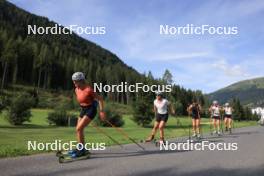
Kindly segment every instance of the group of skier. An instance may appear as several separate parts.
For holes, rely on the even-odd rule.
[[[103,122],[105,119],[104,106],[104,102],[101,96],[97,95],[91,87],[85,81],[85,75],[81,72],[77,72],[72,75],[72,80],[75,86],[75,90],[76,98],[80,105],[81,109],[76,128],[77,139],[80,144],[84,144],[84,128],[92,121],[95,116],[97,112],[98,101],[100,110],[99,116]],[[156,92],[156,97],[153,103],[153,109],[155,113],[155,120],[153,128],[150,136],[146,140],[147,143],[153,140],[158,129],[160,133],[160,142],[164,142],[164,130],[167,121],[169,117],[169,111],[171,114],[175,114],[175,111],[170,102],[163,96],[161,92]],[[217,101],[213,101],[213,103],[209,109],[210,114],[213,121],[214,131],[215,134],[220,134],[221,112],[224,111],[224,121],[226,130],[231,132],[232,114],[232,108],[227,102],[222,108]],[[201,106],[198,102],[194,101],[188,106],[187,110],[192,120],[193,137],[197,137],[200,138],[201,128],[200,129],[201,119],[201,114],[202,110]],[[84,148],[81,150],[76,149],[69,152],[72,157],[77,157],[85,155],[87,151],[86,152]]]
[[[220,129],[220,127],[222,119],[222,113],[224,118],[225,129],[226,133],[228,130],[231,134],[232,124],[232,114],[233,110],[229,103],[224,103],[226,104],[222,107],[219,105],[217,101],[213,101],[213,102],[208,111],[209,111],[210,115],[210,125],[213,125],[214,129],[213,134],[217,134],[219,135],[221,134]],[[201,136],[200,132],[201,128],[200,129],[201,120],[201,116],[200,116],[202,109],[200,104],[195,101],[193,101],[193,102],[187,109],[187,110],[189,114],[192,118],[192,127],[193,133],[192,137],[196,137],[200,138]]]
[[[224,112],[224,117],[225,131],[229,131],[231,134],[232,116],[233,108],[231,107],[229,103],[225,103],[224,107],[221,107],[218,103],[217,101],[213,101],[213,103],[209,109],[209,111],[211,114],[211,118],[213,119],[214,131],[213,133],[221,134],[220,130],[221,120],[221,112]]]
[[[160,133],[160,142],[164,142],[164,128],[166,123],[168,119],[168,110],[171,109],[172,114],[175,114],[175,111],[168,100],[162,97],[162,93],[158,92],[155,100],[154,101],[154,110],[156,118],[152,132],[149,138],[147,138],[146,142],[153,140],[157,130],[159,127]],[[208,111],[209,111],[210,115],[211,115],[210,119],[210,125],[213,125],[214,129],[213,134],[217,134],[219,135],[221,134],[220,129],[220,127],[222,119],[222,115],[223,113],[225,127],[225,131],[231,133],[232,126],[232,114],[233,110],[229,103],[225,103],[223,107],[220,106],[217,101],[213,101],[213,102]],[[192,137],[195,137],[200,138],[201,136],[201,116],[202,108],[201,106],[198,102],[194,101],[187,107],[187,111],[192,120],[192,127],[193,133]]]

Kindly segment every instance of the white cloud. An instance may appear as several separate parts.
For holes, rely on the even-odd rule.
[[[233,65],[229,64],[226,60],[222,59],[212,64],[213,67],[220,70],[221,71],[227,76],[236,77],[244,76],[247,77],[251,75],[245,71],[246,70],[242,68],[242,66],[237,64]]]
[[[187,59],[193,59],[195,58],[206,57],[204,56],[208,57],[209,55],[209,53],[207,52],[193,52],[189,53],[161,53],[155,56],[156,57],[152,60],[168,61],[178,60]]]

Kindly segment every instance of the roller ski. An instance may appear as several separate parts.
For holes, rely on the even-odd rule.
[[[194,133],[191,138],[191,140],[198,142],[202,140],[202,138],[200,134],[198,133],[199,134]]]
[[[91,154],[88,150],[80,150],[74,149],[76,150],[66,151],[58,151],[56,154],[56,155],[58,158],[59,163],[64,163],[76,161],[78,160],[82,160],[90,158]]]
[[[157,141],[152,134],[151,136],[144,140],[140,140],[140,143],[154,143],[154,145]]]
[[[214,130],[213,135],[222,136],[221,132],[219,131],[215,131]]]
[[[164,139],[156,140],[153,135],[151,136],[147,139],[141,142],[147,143],[151,143],[158,147],[159,146],[163,143],[165,143],[165,140]]]
[[[60,150],[56,152],[56,157],[65,156],[71,155],[77,152],[77,149],[73,149],[73,150],[66,151]],[[88,153],[90,151],[87,150],[86,152]]]
[[[157,141],[158,140],[154,139],[150,141],[146,140],[141,140],[138,142],[143,143],[156,143]]]

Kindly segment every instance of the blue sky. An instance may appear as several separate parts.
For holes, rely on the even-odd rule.
[[[264,76],[264,25],[263,21],[264,17],[264,1],[260,0],[236,0],[232,1],[226,0],[152,0],[145,1],[137,0],[66,0],[62,1],[54,0],[11,0],[11,2],[28,11],[35,14],[48,17],[51,20],[63,25],[67,25],[76,24],[80,26],[98,25],[106,27],[106,35],[83,35],[83,37],[94,42],[111,51],[121,58],[124,62],[133,67],[141,73],[151,71],[156,78],[161,77],[167,67],[173,75],[174,82],[186,88],[195,89],[199,89],[206,93],[209,93],[233,83],[241,80]],[[183,26],[187,24],[221,26],[238,26],[238,35],[186,35],[168,36],[160,35],[159,30],[159,25]]]

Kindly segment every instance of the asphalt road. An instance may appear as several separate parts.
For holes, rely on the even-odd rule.
[[[238,151],[213,151],[207,150],[203,151],[191,150],[193,151],[181,150],[160,151],[159,148],[152,144],[143,144],[147,151],[143,151],[134,144],[125,145],[124,150],[117,146],[111,147],[104,151],[94,153],[90,159],[63,164],[59,164],[55,154],[41,154],[37,155],[2,159],[0,161],[0,176],[37,175],[72,175],[77,176],[81,175],[102,176],[106,175],[117,176],[136,175],[140,176],[147,175],[169,175],[173,176],[177,175],[192,176],[249,176],[264,176],[264,127],[259,126],[236,129],[232,135],[224,135],[220,137],[216,137],[209,135],[204,139],[216,144],[221,142],[228,143],[237,143]],[[184,138],[170,141],[172,143],[184,141]]]

